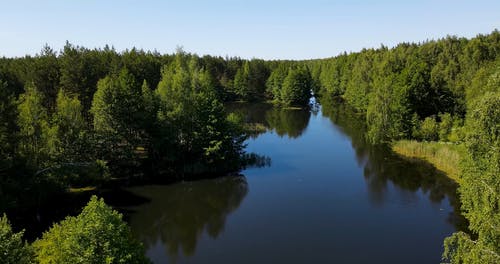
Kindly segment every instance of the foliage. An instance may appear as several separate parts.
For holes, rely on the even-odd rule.
[[[284,66],[281,66],[272,71],[272,72],[266,82],[266,93],[270,95],[274,99],[277,101],[281,100],[280,95],[282,89],[283,83],[288,74],[289,70],[289,69]]]
[[[37,261],[42,264],[45,263],[149,263],[149,261],[145,256],[143,246],[133,238],[130,229],[122,219],[122,215],[115,211],[104,203],[104,200],[93,196],[80,215],[73,217],[69,217],[54,226],[44,233],[42,238],[38,240],[33,244],[36,254]]]
[[[445,113],[440,115],[441,122],[439,124],[439,140],[442,141],[448,141],[450,133],[451,133],[453,126],[453,120],[450,114],[449,113]]]
[[[243,68],[238,70],[235,76],[234,81],[234,86],[235,92],[239,97],[243,99],[247,99],[250,97],[249,88],[249,65],[246,61],[243,67]]]
[[[142,144],[144,120],[146,118],[141,87],[127,70],[124,69],[117,75],[108,76],[98,82],[97,88],[90,111],[93,116],[93,123],[95,132],[98,138],[103,144],[104,148],[98,152],[103,154],[100,158],[111,161],[124,161],[133,162],[137,159],[135,149]]]
[[[368,136],[373,143],[382,142],[391,139],[395,139],[404,137],[408,126],[406,115],[408,115],[406,98],[403,94],[406,92],[396,77],[391,78],[378,78],[375,82],[377,88],[375,90],[370,97],[370,102],[367,111],[367,123],[369,127]]]
[[[165,148],[159,150],[160,153],[167,153],[175,148],[176,156],[171,155],[169,159],[180,162],[182,172],[192,173],[211,172],[218,170],[233,170],[238,167],[239,157],[242,153],[243,140],[242,133],[230,120],[226,119],[226,115],[222,104],[218,101],[214,85],[211,79],[209,73],[199,68],[188,69],[187,65],[183,63],[181,55],[178,55],[174,64],[164,68],[161,80],[156,93],[159,97],[160,106],[158,116],[158,121],[163,131],[167,131],[174,141],[159,144]]]
[[[34,256],[32,248],[25,242],[22,239],[24,231],[18,233],[14,233],[5,213],[0,219],[0,257],[1,255],[0,263],[7,264],[23,264],[34,263]]]
[[[8,89],[7,83],[0,80],[0,158],[0,168],[4,168],[9,167],[14,155],[14,150],[16,138],[14,133],[12,133],[16,126],[17,111],[16,106],[15,99]]]
[[[464,233],[456,233],[446,239],[444,257],[452,263],[498,263],[500,259],[500,228],[500,140],[500,93],[486,93],[483,98],[476,103],[467,118],[467,133],[466,140],[467,154],[464,160],[462,177],[463,181],[459,189],[464,213],[470,223],[469,228],[478,238],[474,239]]]
[[[286,106],[290,106],[295,105],[304,106],[308,104],[311,93],[312,85],[312,81],[310,73],[307,68],[303,67],[299,68],[295,68],[289,69],[287,76],[283,80],[283,82],[281,90],[274,90],[275,93],[280,93],[273,96],[277,98],[279,103]]]
[[[319,93],[323,96],[340,96],[358,111],[366,115],[372,142],[382,142],[390,140],[410,137],[428,140],[462,141],[463,137],[461,126],[467,107],[484,93],[490,91],[498,91],[498,73],[500,42],[500,33],[496,30],[488,35],[479,35],[469,40],[452,36],[433,41],[429,41],[417,44],[411,43],[402,43],[391,49],[383,46],[377,49],[364,49],[359,52],[349,54],[345,53],[332,58],[307,62],[313,73],[319,71]],[[433,130],[432,121],[429,117],[434,118],[437,126],[437,137]],[[419,131],[424,124],[425,136]],[[450,126],[448,115],[452,117],[452,125]],[[382,103],[387,101],[388,105]]]
[[[439,125],[434,117],[429,117],[425,118],[421,125],[420,130],[421,135],[422,139],[429,141],[434,141],[438,139],[439,137]]]
[[[19,133],[20,139],[19,146],[21,155],[28,160],[30,165],[36,168],[37,167],[46,165],[50,158],[55,153],[55,131],[50,127],[48,114],[42,104],[43,96],[36,88],[33,84],[29,84],[26,88],[26,92],[20,96],[18,110],[19,114],[17,123],[19,127]]]
[[[56,110],[52,117],[53,126],[56,131],[57,135],[56,147],[57,157],[58,160],[68,162],[74,161],[82,158],[82,155],[88,151],[86,149],[88,144],[85,121],[82,115],[82,106],[79,100],[75,97],[68,96],[61,89],[57,95],[56,104]]]

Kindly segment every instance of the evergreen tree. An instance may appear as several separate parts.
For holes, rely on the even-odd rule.
[[[280,92],[280,103],[286,106],[297,105],[303,106],[308,105],[311,94],[311,86],[312,80],[309,72],[306,68],[302,67],[303,68],[290,69],[286,77],[283,82],[283,86]]]
[[[288,73],[288,68],[281,66],[283,67],[279,67],[273,71],[272,72],[266,83],[266,92],[271,95],[274,100],[278,102],[282,99],[280,98],[282,87],[285,79]]]
[[[240,98],[244,100],[248,100],[251,96],[250,92],[249,81],[250,67],[248,62],[245,62],[243,66],[244,67],[237,70],[234,80],[234,86],[235,92],[239,97]]]

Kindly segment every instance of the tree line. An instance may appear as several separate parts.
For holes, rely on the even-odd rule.
[[[154,175],[170,180],[205,174],[218,174],[237,170],[244,165],[243,151],[245,136],[237,116],[227,114],[222,103],[233,96],[232,88],[225,87],[225,80],[233,78],[238,67],[245,67],[241,59],[204,58],[180,51],[173,55],[164,55],[136,50],[119,53],[108,47],[91,50],[75,46],[68,43],[59,55],[47,46],[36,57],[0,58],[0,180],[1,208],[12,208],[25,203],[24,198],[39,204],[47,195],[73,187],[104,184],[112,178],[135,175],[149,176]],[[26,190],[36,195],[21,198],[16,194]]]
[[[442,39],[420,43],[403,43],[391,48],[383,46],[354,53],[344,53],[329,59],[302,61],[267,61],[256,59],[248,60],[207,56],[202,57],[179,50],[175,54],[167,55],[134,49],[118,52],[107,46],[102,49],[88,49],[67,43],[59,53],[46,46],[36,57],[0,58],[0,161],[2,208],[16,206],[19,191],[31,190],[39,201],[48,190],[101,183],[120,175],[137,175],[136,171],[145,171],[176,178],[205,173],[218,173],[237,170],[243,166],[245,132],[241,128],[241,119],[236,115],[227,115],[223,102],[271,100],[282,106],[307,106],[311,95],[341,98],[363,116],[368,128],[367,136],[374,145],[400,139],[437,140],[465,145],[469,151],[463,163],[463,180],[460,189],[464,212],[470,222],[472,237],[464,233],[458,233],[447,239],[444,257],[452,263],[492,263],[499,260],[500,187],[499,130],[500,32],[496,31],[470,39],[449,36]]]
[[[101,49],[89,49],[67,43],[59,53],[46,45],[38,55],[15,58],[0,58],[0,117],[0,170],[2,174],[0,192],[6,197],[20,189],[31,189],[41,199],[53,191],[71,186],[98,185],[120,175],[160,175],[169,180],[204,174],[217,174],[237,170],[244,166],[243,145],[246,136],[236,115],[227,115],[222,103],[233,101],[253,101],[272,100],[281,105],[308,105],[312,80],[308,67],[291,61],[244,60],[239,58],[201,56],[186,53],[181,48],[174,54],[163,54],[134,49],[118,52],[108,46]],[[0,207],[8,207],[16,199],[4,198]]]
[[[402,43],[390,49],[384,46],[376,49],[365,49],[359,52],[349,54],[345,53],[333,58],[307,62],[318,87],[317,94],[340,97],[360,112],[365,114],[371,140],[375,143],[407,138],[422,140],[439,140],[456,142],[464,140],[464,133],[459,129],[463,126],[465,116],[472,104],[487,92],[495,92],[498,88],[497,74],[500,63],[498,56],[500,49],[500,33],[496,30],[489,34],[469,39],[450,36],[442,39],[420,43]]]

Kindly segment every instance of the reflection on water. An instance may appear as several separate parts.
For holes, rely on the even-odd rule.
[[[366,128],[363,120],[364,116],[356,112],[351,108],[337,99],[323,98],[321,102],[323,116],[327,117],[346,135],[348,135],[351,141],[351,145],[355,151],[357,163],[364,168],[364,175],[368,188],[372,202],[376,204],[383,204],[387,190],[388,182],[395,184],[403,190],[407,192],[411,200],[411,194],[420,190],[429,194],[430,201],[434,203],[440,203],[443,199],[448,198],[454,209],[448,220],[455,225],[458,230],[466,230],[467,224],[465,218],[461,216],[460,211],[459,197],[456,191],[458,185],[441,172],[425,162],[415,159],[409,160],[401,158],[391,151],[388,146],[375,146],[367,143],[366,136]]]
[[[273,161],[261,160],[264,165],[245,169],[242,176],[158,186],[139,187],[131,190],[137,195],[149,198],[151,202],[132,208],[130,223],[134,232],[146,245],[148,254],[155,263],[409,263],[439,263],[443,238],[458,229],[463,229],[464,221],[459,215],[455,184],[432,167],[421,162],[408,161],[396,156],[385,146],[374,146],[366,143],[363,116],[355,113],[347,106],[334,100],[323,99],[320,107],[314,103],[309,110],[278,109],[268,104],[237,104],[228,106],[229,111],[240,113],[248,123],[261,124],[265,130],[249,139],[247,151],[268,157]]]
[[[237,113],[244,117],[245,122],[252,124],[259,124],[264,126],[268,130],[274,131],[278,135],[282,137],[286,136],[290,138],[296,138],[300,137],[307,127],[312,112],[308,109],[290,108],[284,108],[274,107],[270,104],[266,103],[233,103],[227,106],[229,112]]]
[[[297,138],[302,135],[302,134],[307,127],[311,115],[310,111],[303,109],[287,109],[275,108],[270,111],[266,113],[266,120],[269,127],[275,131],[280,137],[287,136],[291,138]]]
[[[135,194],[149,198],[151,202],[136,208],[130,219],[131,228],[148,249],[160,242],[165,246],[164,250],[173,260],[180,254],[190,256],[195,253],[197,241],[204,232],[215,240],[224,229],[226,218],[230,213],[236,210],[248,192],[248,186],[245,178],[241,176],[231,176],[210,180],[204,180],[189,182],[184,182],[166,186],[153,186],[137,187],[130,190]]]

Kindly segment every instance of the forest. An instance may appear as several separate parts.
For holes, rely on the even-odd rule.
[[[0,59],[0,212],[9,212],[23,206],[43,204],[56,194],[62,194],[81,189],[149,182],[170,182],[237,172],[249,164],[251,155],[245,152],[245,140],[252,134],[245,128],[243,116],[226,112],[225,104],[237,101],[270,101],[282,108],[308,107],[310,97],[335,98],[355,109],[365,120],[368,130],[366,137],[374,144],[393,144],[402,140],[412,140],[418,143],[438,142],[444,146],[452,145],[463,150],[457,178],[463,213],[469,222],[470,233],[458,232],[445,239],[443,260],[450,263],[500,263],[500,50],[500,31],[468,39],[452,36],[420,43],[402,43],[392,48],[384,47],[340,54],[332,58],[301,61],[270,61],[232,57],[200,56],[188,53],[179,48],[175,54],[168,55],[135,49],[119,52],[111,47],[90,49],[67,43],[59,53],[46,45],[36,56]],[[131,236],[122,216],[105,204],[103,200],[93,197],[80,215],[68,217],[51,228],[31,244],[24,241],[23,232],[16,233],[5,215],[0,222],[0,254],[6,256],[6,263],[84,263],[86,259],[95,258],[95,263],[148,263],[140,246]],[[82,228],[92,222],[91,228]]]

